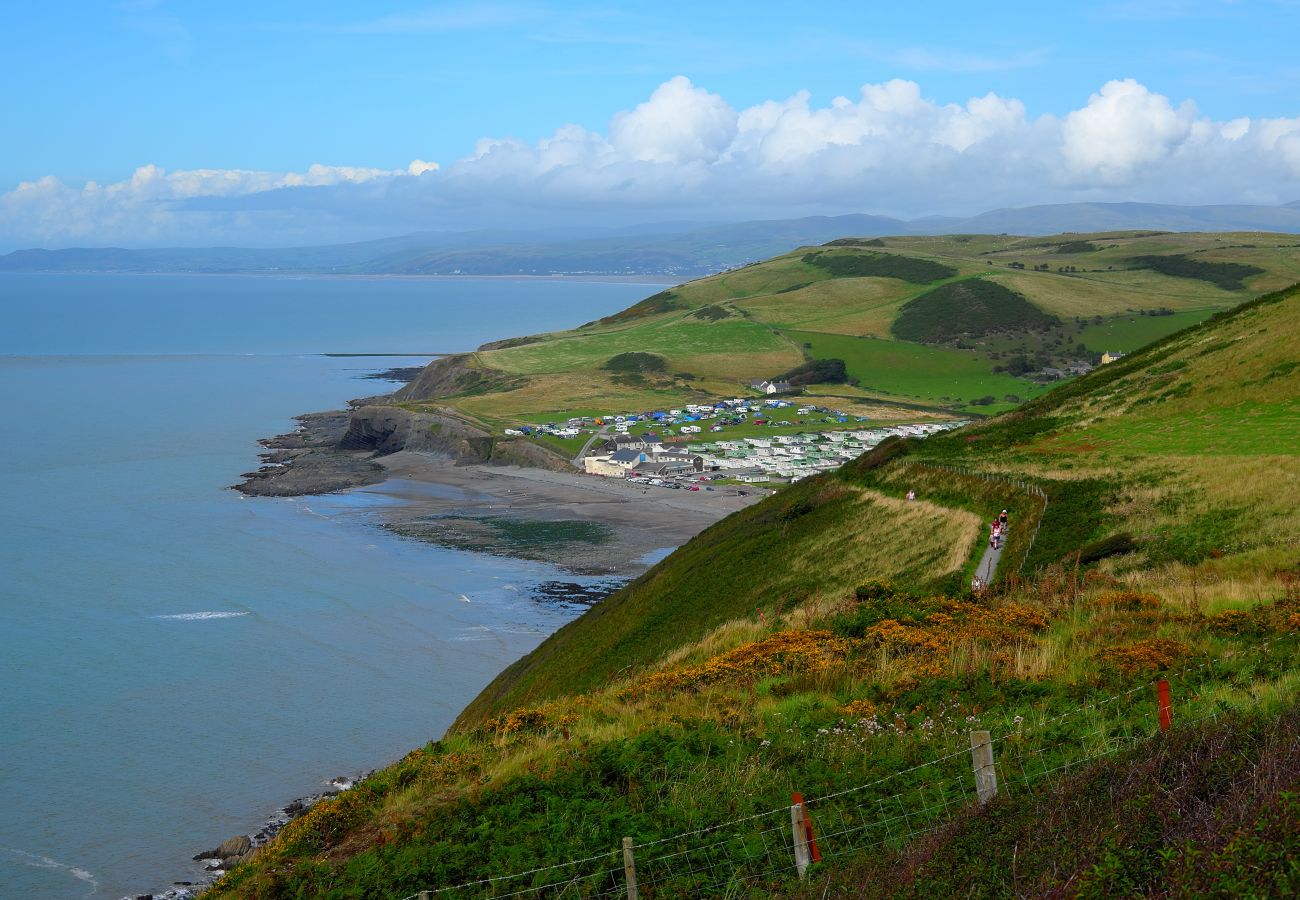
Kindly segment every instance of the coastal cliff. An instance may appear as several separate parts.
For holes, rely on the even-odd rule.
[[[257,471],[246,473],[235,489],[248,495],[285,497],[324,493],[383,482],[388,472],[377,459],[405,450],[430,454],[461,464],[515,465],[570,472],[568,463],[546,449],[526,441],[500,438],[448,411],[412,411],[391,403],[388,397],[357,400],[350,410],[308,414],[297,417],[297,430],[261,441],[266,450],[261,456],[263,464]]]

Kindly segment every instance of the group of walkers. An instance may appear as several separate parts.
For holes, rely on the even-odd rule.
[[[1008,511],[1004,509],[990,522],[990,536],[989,547],[993,550],[1000,549],[1005,539],[1008,527]],[[976,594],[981,594],[988,586],[988,582],[979,573],[972,578],[972,591]],[[992,560],[989,560],[989,570],[988,575],[991,579],[993,569]]]
[[[991,529],[989,546],[993,549],[1000,549],[1005,538],[1008,525],[1008,513],[1006,509],[1003,509],[998,516],[994,518],[990,524]]]

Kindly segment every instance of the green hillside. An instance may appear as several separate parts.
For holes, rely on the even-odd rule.
[[[1081,361],[1094,362],[1105,351],[1128,351],[1259,294],[1300,280],[1300,256],[1294,235],[1113,232],[1033,238],[985,235],[842,239],[673,287],[621,311],[572,330],[502,342],[442,363],[484,372],[471,391],[431,392],[410,387],[400,395],[406,404],[451,407],[491,430],[569,416],[577,410],[636,411],[743,394],[748,381],[791,371],[810,359],[843,358],[851,376],[847,391],[808,387],[808,394],[854,398],[875,412],[892,403],[924,406],[958,415],[1004,411],[1042,391],[1028,374]],[[662,371],[622,373],[604,368],[607,360],[625,353],[649,353],[664,359]]]
[[[213,897],[396,897],[463,884],[452,896],[619,896],[623,838],[632,838],[645,897],[854,896],[885,892],[993,895],[1077,891],[1097,896],[1182,891],[1267,896],[1295,883],[1292,848],[1300,770],[1294,751],[1300,667],[1300,364],[1300,285],[1229,309],[983,423],[924,441],[891,441],[835,472],[805,481],[713,526],[509,668],[466,710],[450,733],[306,814],[215,888]],[[823,856],[806,887],[796,879],[790,849],[790,791],[806,795]],[[1013,524],[992,589],[975,596],[968,588],[990,516],[1005,507]],[[975,802],[969,748],[973,728],[995,738],[999,799],[982,808]],[[1158,737],[1154,679],[1167,678],[1175,695],[1170,736]],[[999,864],[974,864],[989,850]],[[1008,872],[1005,855],[1024,857]]]

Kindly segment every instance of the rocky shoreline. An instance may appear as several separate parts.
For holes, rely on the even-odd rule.
[[[266,450],[260,455],[263,465],[255,471],[245,473],[234,489],[249,496],[290,497],[329,493],[382,482],[388,477],[379,459],[404,450],[426,453],[462,465],[522,466],[560,471],[574,471],[568,464],[540,446],[526,441],[499,439],[447,411],[416,412],[391,404],[388,397],[373,397],[350,401],[349,409],[300,415],[294,418],[298,425],[294,431],[258,441]]]
[[[234,488],[249,496],[287,497],[320,494],[381,482],[386,476],[384,469],[361,453],[341,450],[340,445],[351,424],[353,409],[305,414],[294,417],[299,426],[293,431],[258,441],[266,451],[258,455],[263,463],[258,470],[242,474],[243,481]],[[352,401],[360,406],[368,401]]]
[[[193,856],[191,860],[202,864],[202,871],[192,875],[190,880],[177,880],[168,888],[157,892],[125,896],[121,900],[192,900],[223,876],[230,867],[249,860],[290,822],[304,814],[323,799],[336,796],[372,774],[374,770],[352,776],[341,776],[331,779],[324,790],[296,799],[274,811],[254,834],[232,836],[213,849],[203,851]]]
[[[252,497],[296,497],[351,490],[373,491],[392,501],[382,506],[377,525],[403,537],[466,550],[545,561],[579,575],[607,576],[604,581],[587,584],[551,581],[538,586],[537,602],[592,605],[650,566],[658,557],[731,512],[755,501],[757,497],[662,491],[580,474],[565,461],[531,442],[497,438],[447,410],[414,411],[395,404],[392,395],[351,400],[347,409],[299,415],[294,431],[260,440],[262,465],[232,489]],[[237,835],[192,857],[202,870],[160,892],[135,895],[134,900],[192,900],[233,866],[250,859],[288,824],[322,800],[349,788],[366,775],[333,779],[322,792],[298,798],[274,811],[253,834]]]

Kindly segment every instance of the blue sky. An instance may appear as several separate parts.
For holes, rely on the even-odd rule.
[[[968,214],[992,206],[1075,199],[1181,199],[1170,194],[1236,160],[1256,174],[1188,192],[1187,202],[1260,202],[1300,199],[1300,155],[1290,145],[1289,122],[1300,116],[1300,0],[1098,0],[1092,3],[822,3],[801,8],[772,3],[211,3],[135,0],[119,3],[46,3],[9,7],[0,62],[6,146],[0,157],[0,245],[189,242],[247,236],[245,243],[276,243],[471,225],[784,215],[810,211]],[[890,92],[890,123],[785,123],[780,156],[737,138],[730,114],[748,135],[765,104],[799,101],[810,111],[835,111],[837,97],[861,104],[863,85],[914,84],[913,94]],[[1060,130],[1110,84],[1126,85],[1074,140],[1136,142],[1128,155],[1092,158]],[[838,189],[800,196],[782,188],[795,161],[835,172]],[[1027,148],[1018,188],[1006,166],[985,190],[960,189],[1001,156]],[[973,114],[978,121],[955,124],[936,111],[990,95],[1018,107]],[[615,120],[672,88],[622,142],[614,140]],[[947,155],[901,179],[886,173],[937,146]],[[559,160],[542,146],[568,125],[583,129]],[[1119,111],[1149,133],[1106,133]],[[483,139],[513,139],[512,153],[483,154]],[[222,178],[164,180],[186,172],[225,172]],[[669,148],[656,131],[692,130]],[[582,184],[576,176],[595,167],[610,177]],[[821,135],[793,152],[799,128]],[[767,185],[776,194],[766,206],[753,200]],[[973,129],[974,138],[950,139],[951,128]]]

